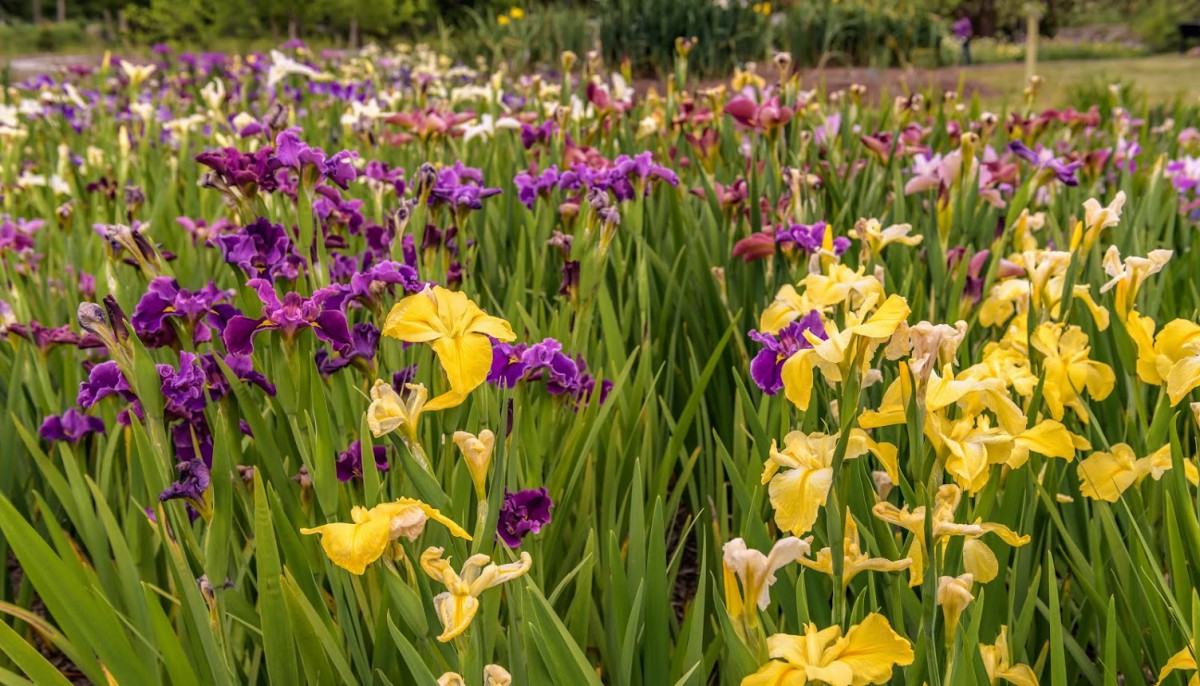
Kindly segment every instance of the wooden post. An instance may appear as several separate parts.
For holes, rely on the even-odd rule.
[[[1039,36],[1039,21],[1043,12],[1041,4],[1037,2],[1027,2],[1024,6],[1027,20],[1026,33],[1025,60],[1025,79],[1027,84],[1036,73],[1037,61],[1037,51]]]

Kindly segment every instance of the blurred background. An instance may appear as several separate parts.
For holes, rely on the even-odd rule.
[[[702,78],[725,79],[738,68],[768,70],[772,54],[786,50],[798,66],[821,72],[813,78],[839,86],[854,82],[897,90],[914,81],[944,82],[1001,102],[1023,88],[1026,58],[1035,33],[1038,72],[1060,88],[1094,88],[1099,95],[1112,84],[1135,91],[1138,96],[1159,100],[1200,96],[1200,0],[784,0],[609,0],[543,3],[506,0],[51,0],[0,0],[0,54],[8,80],[81,61],[95,60],[106,51],[153,59],[153,50],[250,52],[300,39],[313,51],[353,49],[374,43],[420,42],[465,63],[506,64],[510,71],[554,70],[564,49],[583,55],[594,49],[611,65],[623,64],[637,78],[660,81],[671,68],[676,37],[696,37],[690,70]]]

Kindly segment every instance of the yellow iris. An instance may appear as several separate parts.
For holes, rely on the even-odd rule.
[[[994,534],[1011,546],[1018,547],[1026,544],[1031,540],[1029,536],[1020,536],[1007,527],[996,523],[977,521],[971,524],[962,524],[954,521],[954,516],[962,496],[962,489],[952,484],[944,484],[936,493],[931,525],[934,546],[946,546],[952,536],[960,536],[966,539],[964,546],[964,567],[977,579],[989,581],[995,577],[998,566],[994,553],[977,539],[989,533]],[[899,508],[888,502],[879,502],[873,508],[873,513],[881,520],[910,531],[914,536],[907,555],[913,561],[910,570],[910,585],[917,586],[922,582],[927,544],[925,536],[925,519],[927,511],[925,506]]]
[[[331,562],[355,574],[362,575],[367,565],[381,557],[390,541],[403,537],[413,541],[423,532],[426,522],[431,519],[445,525],[454,536],[470,540],[471,536],[454,522],[420,500],[403,498],[393,502],[380,504],[370,509],[355,506],[351,513],[353,523],[333,523],[299,530],[304,534],[322,534],[321,545]]]
[[[408,395],[403,398],[397,393],[391,384],[377,379],[370,393],[371,401],[367,411],[367,420],[369,429],[376,438],[400,429],[407,440],[416,441],[419,418],[426,407],[428,391],[422,384],[407,384]]]
[[[1158,676],[1158,681],[1162,682],[1167,675],[1177,670],[1183,670],[1195,672],[1198,668],[1195,653],[1194,643],[1184,648],[1170,658],[1163,667]],[[1200,673],[1194,673],[1189,680],[1188,686],[1200,686]]]
[[[448,560],[442,557],[443,548],[431,547],[424,552],[420,559],[420,565],[429,576],[445,585],[448,590],[434,598],[435,610],[444,628],[443,633],[436,638],[441,642],[448,642],[463,633],[469,626],[480,606],[479,596],[485,591],[507,581],[521,577],[531,569],[532,561],[528,552],[522,552],[517,562],[500,565],[492,564],[489,556],[482,554],[473,555],[467,559],[459,573],[453,571]]]
[[[804,540],[793,537],[787,537],[777,541],[767,555],[747,547],[743,539],[739,538],[731,540],[723,546],[724,585],[727,611],[735,619],[743,619],[746,603],[755,604],[760,611],[766,609],[770,602],[770,588],[776,581],[775,572],[788,564],[799,561],[810,552],[810,539]],[[753,627],[757,625],[757,613],[752,612],[745,616],[746,626]],[[737,581],[741,581],[741,591],[738,590]]]
[[[775,520],[778,527],[800,537],[812,529],[820,509],[826,502],[833,478],[833,462],[840,434],[827,435],[822,433],[805,434],[794,430],[785,436],[782,451],[773,443],[762,475],[761,484],[769,484],[768,492],[770,501],[775,510]],[[852,429],[844,459],[854,459],[868,452],[875,454],[894,481],[898,479],[896,459],[897,449],[893,444],[874,442],[862,429]]]
[[[912,565],[912,560],[907,558],[893,561],[885,558],[872,558],[862,552],[857,526],[848,508],[846,512],[843,546],[843,558],[842,585],[847,586],[856,574],[866,571],[891,572],[907,569]],[[833,577],[832,551],[829,546],[818,551],[816,560],[800,559],[799,563],[806,567]]]
[[[1191,391],[1200,386],[1200,325],[1181,319],[1172,320],[1155,336],[1155,321],[1131,310],[1127,322],[1127,329],[1137,348],[1138,354],[1137,370],[1139,378],[1144,382],[1156,385],[1165,385],[1172,406],[1178,405]]]
[[[974,581],[973,574],[967,573],[956,577],[944,576],[938,578],[937,599],[937,604],[942,607],[943,614],[945,621],[945,637],[948,644],[952,643],[957,626],[962,613],[974,598],[971,591]]]
[[[864,255],[867,257],[880,255],[883,249],[889,245],[895,243],[911,247],[921,244],[923,235],[910,235],[912,228],[911,224],[898,224],[883,228],[879,220],[873,218],[859,221],[851,231],[850,236],[860,241]],[[826,236],[833,232],[827,231]]]
[[[1038,686],[1038,680],[1032,669],[1027,665],[1013,663],[1010,649],[1007,640],[1007,626],[1001,626],[999,634],[994,644],[990,645],[981,644],[979,647],[982,660],[990,682],[993,686],[1002,679],[1018,686]]]
[[[910,642],[897,634],[883,615],[871,612],[861,623],[854,626],[843,636],[841,626],[834,626],[819,630],[815,624],[808,624],[803,635],[775,634],[768,639],[768,651],[772,660],[764,665],[755,673],[743,679],[741,686],[801,686],[809,681],[818,681],[835,686],[859,686],[888,683],[896,666],[907,666],[913,662],[914,654]]]
[[[478,436],[462,431],[456,431],[451,438],[462,454],[467,464],[477,496],[481,500],[486,497],[486,479],[495,443],[495,436],[491,430],[483,429]]]
[[[1080,394],[1085,388],[1091,399],[1104,400],[1112,391],[1115,384],[1115,375],[1111,366],[1089,359],[1088,336],[1077,326],[1046,322],[1033,331],[1031,342],[1033,347],[1043,355],[1044,397],[1053,419],[1061,420],[1067,407],[1073,410],[1082,422],[1087,423],[1089,416]]]
[[[382,333],[409,343],[428,343],[434,351],[450,382],[450,390],[429,402],[425,409],[435,410],[460,405],[469,393],[485,381],[492,362],[492,349],[489,337],[502,341],[514,341],[515,335],[508,321],[487,314],[464,294],[435,286],[403,299],[393,307],[386,320]]]
[[[1172,468],[1170,445],[1165,445],[1147,456],[1139,459],[1128,444],[1119,443],[1112,446],[1111,452],[1097,452],[1080,462],[1077,468],[1081,494],[1091,499],[1116,502],[1128,488],[1142,481],[1148,476],[1156,480],[1160,479],[1164,472]],[[1194,486],[1200,481],[1200,473],[1191,461],[1184,460],[1185,476]]]
[[[830,263],[824,272],[810,273],[797,284],[803,287],[802,295],[790,284],[782,287],[771,304],[765,309],[760,318],[758,329],[765,333],[776,333],[791,322],[807,314],[814,309],[823,310],[846,302],[853,308],[857,308],[869,297],[883,298],[883,284],[872,275],[867,275],[863,266],[856,271],[840,263]],[[832,232],[827,231],[826,236],[832,236]]]
[[[825,340],[808,331],[803,332],[812,347],[799,350],[785,362],[781,371],[785,397],[801,410],[807,410],[811,397],[814,367],[820,369],[828,384],[840,383],[853,368],[863,372],[874,356],[875,350],[894,333],[911,311],[902,296],[891,295],[869,317],[864,315],[875,303],[876,297],[868,298],[858,313],[847,314],[847,326],[840,331],[833,322],[825,322]]]
[[[1103,266],[1106,273],[1112,278],[1101,287],[1101,293],[1114,290],[1115,308],[1120,319],[1124,320],[1134,308],[1138,292],[1148,277],[1161,271],[1173,256],[1173,250],[1152,250],[1146,257],[1130,256],[1122,261],[1119,249],[1114,245],[1109,248],[1103,258]]]

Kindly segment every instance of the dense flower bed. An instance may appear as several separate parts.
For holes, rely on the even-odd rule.
[[[298,43],[264,55],[158,53],[154,64],[113,61],[14,84],[0,108],[2,301],[0,527],[14,573],[0,583],[0,646],[14,670],[41,684],[76,676],[97,683],[748,684],[1137,683],[1192,670],[1200,541],[1196,502],[1200,372],[1199,263],[1190,249],[1200,218],[1199,111],[1041,110],[1036,78],[1012,109],[994,115],[949,93],[918,93],[877,104],[862,89],[806,91],[782,54],[776,83],[747,70],[720,87],[690,90],[685,66],[692,43],[679,40],[677,75],[664,91],[637,92],[598,61],[564,54],[560,74],[482,74],[416,47],[314,56]]]

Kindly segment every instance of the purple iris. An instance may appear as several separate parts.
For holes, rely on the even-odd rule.
[[[315,352],[315,362],[319,371],[322,375],[327,376],[350,365],[355,364],[368,371],[373,379],[374,360],[380,337],[380,332],[374,325],[368,322],[363,322],[354,325],[351,331],[351,343],[349,347],[342,350],[339,357],[332,357],[328,351],[323,349]]]
[[[214,151],[207,151],[196,156],[196,161],[212,169],[215,174],[226,186],[239,188],[250,195],[260,189],[266,192],[276,191],[280,185],[276,173],[285,166],[278,158],[272,148],[268,146],[251,153],[243,153],[235,148],[229,147]]]
[[[280,163],[303,174],[307,168],[315,170],[319,179],[326,179],[344,189],[348,189],[348,184],[358,176],[351,160],[357,157],[356,153],[344,149],[328,157],[322,149],[309,146],[300,139],[295,128],[279,132],[276,138],[276,155]]]
[[[551,521],[551,511],[554,505],[545,488],[541,488],[511,492],[506,489],[503,503],[500,509],[496,535],[510,548],[518,548],[527,534],[537,533]]]
[[[107,361],[96,365],[90,370],[88,379],[81,383],[77,397],[77,403],[85,409],[91,408],[96,402],[111,395],[118,395],[126,400],[131,401],[136,399],[128,382],[115,361]]]
[[[347,482],[353,480],[359,480],[363,479],[361,442],[357,440],[349,445],[347,449],[338,453],[336,461],[336,474],[339,482]],[[389,468],[386,445],[372,446],[372,451],[377,470],[385,473]]]
[[[489,382],[505,388],[511,388],[521,381],[546,380],[546,391],[554,395],[564,395],[574,400],[576,408],[593,396],[597,386],[596,379],[588,373],[586,364],[580,356],[572,358],[562,352],[561,343],[554,338],[549,338],[531,345],[515,344],[493,341],[493,361],[488,377]],[[612,382],[607,380],[600,383],[598,400],[602,405],[612,387]]]
[[[39,429],[39,433],[43,439],[49,442],[58,441],[77,442],[87,435],[93,433],[105,433],[105,424],[100,418],[86,415],[72,407],[61,415],[50,415],[44,419]]]
[[[20,253],[31,251],[34,246],[32,237],[45,223],[41,220],[30,220],[18,219],[14,221],[6,216],[0,224],[0,252],[10,251]]]
[[[172,441],[175,448],[175,454],[177,462],[186,462],[192,460],[201,460],[206,467],[211,467],[213,452],[213,437],[205,419],[201,416],[195,422],[181,422],[174,424],[171,428]]]
[[[81,335],[75,332],[67,325],[52,328],[46,327],[35,320],[25,324],[18,323],[7,325],[5,332],[31,341],[44,353],[58,345],[69,345],[81,348],[90,348],[103,347],[103,343],[94,334],[88,333]]]
[[[160,389],[166,401],[166,410],[169,414],[183,418],[194,418],[202,413],[207,403],[205,392],[205,382],[207,377],[196,354],[182,351],[179,360],[179,367],[175,368],[168,364],[158,364],[157,369],[161,382]]]
[[[357,300],[368,305],[379,303],[383,295],[390,293],[393,286],[399,286],[404,292],[409,294],[421,292],[427,284],[419,278],[416,268],[408,265],[389,260],[375,264],[365,271],[359,272],[350,277],[348,286],[344,286],[344,294],[348,299]]]
[[[522,172],[514,177],[513,181],[518,191],[518,200],[529,209],[533,209],[536,200],[540,197],[548,197],[554,189],[558,186],[560,174],[556,166],[552,165],[538,174],[528,171]]]
[[[525,344],[518,343],[514,344],[493,340],[493,360],[487,381],[503,388],[513,388],[523,378],[528,367],[524,360],[524,354],[527,348]]]
[[[264,375],[253,368],[252,358],[247,355],[238,355],[230,354],[223,357],[224,362],[234,374],[237,380],[255,385],[262,389],[268,395],[274,397],[276,393],[276,387]],[[230,382],[226,377],[216,360],[216,354],[211,352],[200,355],[200,362],[205,374],[209,394],[214,403],[229,394],[232,390]]]
[[[749,337],[763,346],[751,362],[751,376],[755,382],[766,395],[775,395],[783,386],[781,374],[782,368],[787,359],[801,349],[811,348],[813,346],[803,334],[806,330],[823,340],[827,338],[820,312],[812,309],[808,314],[780,330],[776,336],[755,331],[749,332]]]
[[[808,253],[817,252],[822,248],[825,234],[829,229],[828,225],[822,220],[811,225],[794,224],[785,229],[777,230],[775,234],[775,243],[782,247],[794,247]],[[847,237],[836,237],[832,240],[834,253],[840,255],[848,249],[851,243]]]
[[[253,352],[253,337],[265,330],[281,330],[286,339],[291,339],[300,330],[310,328],[318,338],[332,344],[339,349],[348,348],[352,342],[347,320],[343,312],[339,309],[327,307],[326,302],[339,294],[340,288],[335,286],[320,289],[308,298],[294,292],[285,293],[282,302],[270,282],[263,279],[251,279],[246,285],[255,290],[263,304],[263,316],[256,319],[243,316],[234,316],[228,323],[224,332],[224,340],[227,349],[231,354],[248,355]]]
[[[1078,161],[1066,162],[1047,152],[1040,153],[1031,149],[1021,141],[1011,141],[1008,148],[1018,157],[1035,166],[1047,180],[1051,175],[1068,187],[1078,186],[1079,182],[1076,176],[1077,171],[1082,167],[1082,162]]]
[[[521,136],[523,147],[527,150],[531,148],[536,144],[541,143],[548,145],[552,140],[555,131],[557,127],[553,119],[544,122],[536,127],[529,124],[523,124],[521,130]]]
[[[169,316],[183,318],[194,332],[194,341],[198,343],[210,341],[213,335],[205,319],[216,303],[232,298],[234,292],[217,289],[212,281],[205,287],[195,291],[183,290],[174,278],[160,275],[151,281],[146,292],[136,306],[130,320],[137,335],[153,347],[169,344],[175,337],[175,331],[168,326],[166,321]]]
[[[204,501],[204,493],[208,488],[211,482],[210,469],[202,459],[195,458],[179,462],[176,466],[178,478],[160,494],[159,501],[164,502],[175,499],[184,499],[201,506]]]
[[[216,237],[212,240],[219,246],[226,262],[238,266],[251,277],[276,279],[280,277],[291,280],[296,278],[305,262],[296,252],[283,226],[272,223],[265,218],[260,218],[249,225],[233,233]]]
[[[499,194],[502,189],[483,186],[483,178],[481,170],[465,166],[461,161],[456,161],[454,165],[444,168],[437,172],[437,177],[429,193],[428,205],[434,207],[448,205],[456,209],[468,209],[477,210],[482,208],[482,199]]]

